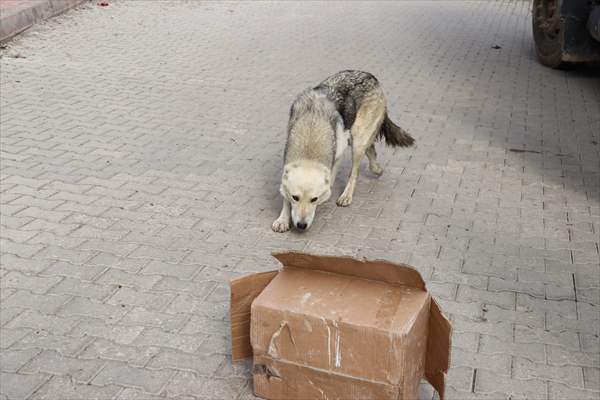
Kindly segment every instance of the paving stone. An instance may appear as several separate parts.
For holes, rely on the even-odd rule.
[[[11,321],[24,312],[25,312],[25,308],[15,307],[5,307],[0,315],[0,325],[5,325]]]
[[[600,339],[598,335],[596,334],[592,335],[584,334],[580,334],[581,346],[581,350],[584,352],[591,352],[596,353],[598,352],[598,348],[600,348]]]
[[[223,355],[215,354],[204,355],[188,354],[169,349],[163,349],[160,353],[153,358],[147,366],[149,368],[164,368],[191,371],[199,375],[206,376],[212,376],[220,365],[224,362],[225,358]]]
[[[74,318],[65,318],[52,315],[45,315],[33,310],[26,310],[10,321],[5,327],[10,329],[27,328],[42,330],[55,334],[63,334],[69,331],[78,320]]]
[[[141,259],[133,259],[125,257],[115,257],[106,253],[97,259],[95,258],[87,262],[91,264],[99,265],[121,270],[127,272],[132,273],[136,273],[143,268],[143,266],[147,264],[149,260]]]
[[[108,304],[119,305],[126,305],[139,306],[154,311],[158,311],[164,309],[165,306],[172,301],[175,296],[172,294],[159,294],[148,292],[137,291],[131,288],[125,287],[120,287],[107,301]]]
[[[27,328],[9,329],[3,327],[0,331],[0,348],[4,349],[10,347],[16,342],[32,330]]]
[[[466,391],[470,391],[472,387],[473,383],[474,375],[474,369],[469,367],[457,367],[451,369],[448,373],[447,379],[448,385],[460,390]]]
[[[43,260],[59,260],[69,262],[73,264],[82,264],[92,257],[95,254],[92,252],[73,250],[60,247],[53,245],[51,245],[46,247],[41,251],[35,255],[35,258]]]
[[[594,319],[574,319],[575,316],[567,317],[551,312],[546,312],[546,326],[549,331],[563,331],[568,330],[593,335],[597,335],[599,331],[598,322]]]
[[[216,372],[216,375],[222,377],[228,377],[232,376],[243,377],[252,380],[252,369],[253,361],[251,358],[247,358],[231,362],[231,356],[226,356],[225,358]]]
[[[583,368],[584,378],[584,388],[589,389],[600,391],[600,368],[595,368],[585,367]]]
[[[152,395],[141,390],[130,388],[124,388],[119,394],[119,395],[115,397],[115,400],[155,400],[164,399],[164,396]]]
[[[186,251],[176,250],[157,249],[157,248],[149,246],[140,246],[128,256],[135,258],[139,258],[157,260],[162,260],[168,263],[177,263],[181,261],[186,256]]]
[[[32,274],[36,274],[46,268],[51,264],[44,260],[39,260],[24,258],[9,254],[3,254],[0,263],[3,268],[24,273]]]
[[[549,396],[547,397],[551,400],[567,399],[588,400],[597,399],[600,392],[593,390],[587,390],[579,388],[573,387],[556,382],[548,382],[549,389],[548,390]]]
[[[496,391],[519,397],[524,397],[530,399],[538,399],[546,397],[547,388],[545,381],[533,379],[524,380],[520,379],[514,379],[497,375],[492,371],[482,370],[478,370],[474,387],[476,392],[491,393]]]
[[[27,242],[30,244],[37,244],[47,246],[57,246],[69,250],[75,249],[80,246],[84,239],[76,238],[69,236],[61,236],[51,232],[39,232]]]
[[[479,333],[473,332],[459,332],[453,330],[452,343],[452,347],[472,352],[476,352],[479,347]]]
[[[180,279],[190,279],[201,267],[198,265],[170,264],[154,260],[153,260],[144,267],[140,272],[142,274],[151,275],[172,276],[176,277]]]
[[[483,335],[480,338],[480,344],[479,351],[486,354],[506,354],[523,358],[530,361],[540,363],[546,362],[546,355],[544,345],[540,343],[515,343],[499,339],[493,336]]]
[[[200,282],[183,280],[169,276],[165,276],[154,286],[154,290],[158,291],[177,292],[175,293],[187,292],[197,298],[204,299],[213,290],[215,283],[211,281],[204,281]]]
[[[71,399],[104,400],[113,398],[122,388],[112,385],[99,387],[83,384],[77,384],[67,377],[59,376],[54,376],[46,383],[35,392],[31,399],[40,400]]]
[[[109,285],[105,286],[70,278],[65,278],[49,290],[48,294],[60,294],[76,296],[99,300],[103,299],[107,297],[116,290],[118,290],[117,286]]]
[[[116,343],[100,338],[98,338],[86,347],[79,357],[85,359],[101,359],[126,362],[130,365],[134,366],[143,367],[160,352],[160,347],[151,346],[145,347],[135,346],[128,346]]]
[[[228,316],[228,308],[225,303],[213,303],[201,300],[197,298],[187,295],[180,295],[175,298],[164,311],[164,312],[172,314],[177,314],[181,313],[194,314],[204,318],[221,320],[225,320]]]
[[[457,390],[451,386],[447,386],[445,395],[447,399],[452,400],[466,400],[477,399],[500,400],[523,400],[527,397],[515,396],[499,392],[487,393],[479,393],[481,392],[474,393],[470,391],[465,391]]]
[[[442,299],[436,299],[445,313],[477,321],[481,320],[482,316],[483,310],[482,304],[478,303],[471,302],[465,303],[463,302],[449,301]]]
[[[457,300],[464,302],[482,302],[488,304],[493,304],[506,309],[514,309],[516,299],[514,294],[509,292],[496,292],[476,289],[469,286],[461,285],[460,284],[457,295]]]
[[[514,360],[513,369],[514,377],[520,379],[531,379],[531,378],[547,380],[564,383],[572,387],[583,387],[583,372],[581,367],[569,366],[551,366],[537,363],[517,357]]]
[[[34,244],[26,244],[14,242],[10,240],[4,239],[0,239],[0,246],[2,249],[3,253],[23,258],[29,258],[44,248],[44,245]]]
[[[20,273],[21,272],[10,272],[3,277],[1,284],[2,289],[8,288],[23,289],[38,294],[44,294],[52,287],[62,280],[61,278],[55,277],[37,277]]]
[[[104,362],[97,360],[85,360],[65,357],[54,351],[43,351],[25,366],[21,368],[21,372],[30,374],[49,373],[47,374],[69,376],[74,382],[87,382],[97,373],[104,364]]]
[[[196,316],[192,316],[185,326],[181,329],[181,333],[190,334],[202,333],[208,335],[215,334],[219,334],[226,331],[229,324],[224,321],[203,318]]]
[[[98,197],[72,193],[63,191],[61,191],[51,196],[51,200],[56,200],[61,202],[67,201],[71,201],[83,204],[89,204],[93,202],[98,199]]]
[[[28,223],[34,219],[27,217],[21,217],[11,216],[0,214],[0,226],[7,227],[11,229],[17,229]],[[8,241],[3,244],[9,244],[12,242]]]
[[[100,274],[107,268],[103,266],[85,265],[77,265],[62,261],[57,261],[55,262],[50,262],[48,267],[38,274],[41,276],[57,276],[73,278],[85,281],[91,281]]]
[[[484,320],[492,322],[511,322],[516,324],[530,327],[543,328],[544,326],[544,313],[539,311],[518,310],[516,311],[509,310],[492,305],[485,305]]]
[[[127,325],[155,327],[167,332],[178,331],[185,324],[189,317],[185,315],[175,315],[151,311],[145,309],[140,307],[136,307],[128,312],[119,322],[120,324]],[[192,332],[182,330],[182,333],[196,333]]]
[[[205,336],[199,335],[185,335],[165,332],[155,328],[146,328],[137,338],[134,343],[134,345],[147,346],[159,346],[171,348],[190,353],[194,353],[205,340]]]
[[[119,344],[130,344],[137,338],[144,328],[137,326],[127,326],[111,325],[100,322],[96,320],[90,320],[88,321],[83,321],[76,326],[69,334],[69,336],[78,337],[96,337],[114,341]]]
[[[229,379],[210,379],[199,377],[192,373],[188,372],[178,372],[165,388],[165,390],[168,396],[183,396],[187,395],[196,396],[203,399],[226,398],[232,398],[236,397],[246,380],[237,378]]]
[[[99,206],[95,205],[91,205],[81,204],[76,202],[66,201],[60,205],[56,208],[55,212],[69,212],[82,213],[87,215],[96,217],[102,214],[108,210],[108,207]]]
[[[579,350],[579,338],[577,333],[568,331],[550,331],[522,326],[516,325],[514,335],[516,343],[541,343],[562,346],[577,351]]]
[[[173,374],[172,370],[153,370],[137,368],[129,366],[123,363],[118,363],[114,362],[104,367],[96,377],[92,380],[92,384],[103,386],[117,384],[115,385],[127,386],[141,389],[151,394],[157,394]]]
[[[119,306],[111,305],[88,299],[83,297],[73,297],[68,303],[63,306],[57,314],[63,316],[79,316],[102,319],[107,322],[113,322],[119,319],[128,311],[127,308]]]
[[[582,352],[574,351],[564,347],[551,345],[547,345],[546,349],[548,357],[548,363],[552,365],[563,366],[569,365],[578,366],[583,366],[599,368],[600,366],[600,353]]]
[[[38,311],[43,314],[53,314],[64,304],[71,298],[69,296],[55,295],[43,295],[35,294],[25,290],[19,290],[8,298],[3,300],[2,307],[19,307]]]
[[[134,244],[127,243],[123,243],[119,241],[115,241],[97,238],[93,238],[84,241],[77,247],[81,250],[94,251],[98,251],[102,253],[110,253],[118,256],[123,257],[132,252],[137,246]]]
[[[88,225],[84,225],[79,227],[71,232],[70,231],[70,236],[77,238],[96,239],[115,241],[117,241],[127,234],[127,231],[123,230],[114,230],[98,228]]]
[[[72,232],[80,227],[80,224],[75,224],[57,223],[46,221],[42,219],[36,219],[21,227],[20,229],[26,231],[31,231],[35,232],[40,231],[52,233],[59,236],[65,236]]]
[[[37,349],[27,349],[25,350],[6,350],[0,353],[0,369],[4,372],[9,372],[16,373],[24,365],[37,355],[41,351]]]
[[[30,224],[26,224],[25,228],[15,229],[3,228],[1,234],[2,238],[18,243],[25,243],[39,232],[32,230],[27,230],[27,226]]]
[[[493,291],[523,293],[533,297],[544,297],[545,293],[545,288],[542,282],[518,282],[491,277],[489,283],[489,290]]]
[[[37,197],[27,196],[22,196],[11,202],[11,205],[23,205],[37,207],[41,209],[53,210],[64,201],[58,200],[51,200]]]
[[[229,354],[231,353],[231,339],[227,336],[215,335],[211,335],[203,342],[197,352],[204,354],[208,353]]]
[[[52,350],[64,356],[70,357],[73,356],[83,348],[87,344],[92,340],[89,338],[75,338],[63,335],[53,334],[44,330],[34,330],[23,337],[17,342],[12,345],[12,349],[39,349]]]
[[[493,371],[500,375],[510,376],[511,372],[511,359],[510,355],[504,354],[487,354],[483,353],[469,352],[459,349],[453,349],[452,354],[452,360],[453,366],[461,366],[480,369],[488,369]]]
[[[11,373],[6,373],[2,372],[0,375],[0,381],[3,383],[0,386],[0,394],[4,396],[8,399],[23,399],[28,397],[41,385],[48,380],[48,376],[43,374],[31,375],[27,375]]]

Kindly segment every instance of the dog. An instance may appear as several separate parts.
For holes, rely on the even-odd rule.
[[[387,113],[386,100],[382,89],[377,79],[371,73],[360,71],[348,70],[339,72],[327,78],[316,87],[302,91],[292,104],[287,129],[287,138],[284,154],[284,166],[281,181],[280,192],[283,197],[283,204],[280,216],[272,223],[272,229],[276,232],[284,232],[289,230],[291,225],[301,231],[308,230],[313,223],[317,206],[327,201],[331,195],[331,190],[345,149],[350,145],[352,150],[352,165],[351,172],[344,190],[337,200],[337,205],[344,207],[351,205],[359,173],[359,165],[364,156],[367,156],[370,171],[379,176],[383,173],[383,169],[376,159],[375,140],[383,138],[387,145],[395,147],[407,147],[413,145],[414,139],[405,131],[390,120]]]

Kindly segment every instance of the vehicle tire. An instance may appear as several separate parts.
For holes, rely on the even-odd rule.
[[[532,12],[532,26],[536,52],[539,60],[542,64],[552,68],[561,69],[567,69],[573,66],[571,63],[564,62],[562,59],[561,30],[562,26],[560,22],[559,0],[534,0]]]

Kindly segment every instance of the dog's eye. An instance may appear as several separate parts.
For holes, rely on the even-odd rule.
[[[299,201],[299,197],[295,195],[293,195],[292,198],[294,201]]]
[[[318,197],[315,197],[311,199],[311,203],[313,203],[317,201]]]

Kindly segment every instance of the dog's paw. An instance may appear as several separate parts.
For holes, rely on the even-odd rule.
[[[352,195],[349,195],[345,193],[342,193],[337,200],[336,203],[338,206],[345,207],[349,206],[352,202]]]
[[[372,164],[374,165],[370,165],[370,171],[378,177],[379,177],[383,174],[384,170],[381,166],[377,164]]]
[[[278,219],[274,221],[272,225],[272,229],[274,232],[278,232],[282,233],[288,231],[290,228],[290,224],[289,220],[282,220]]]

